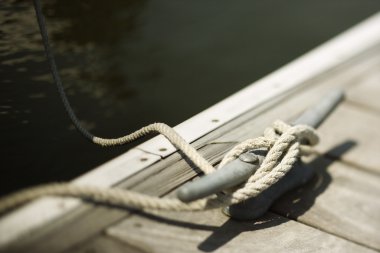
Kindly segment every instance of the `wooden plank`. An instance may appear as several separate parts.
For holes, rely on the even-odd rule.
[[[380,40],[378,30],[380,19],[379,13],[341,35],[335,38],[275,72],[211,108],[178,126],[176,129],[189,141],[195,140],[255,106],[269,99],[271,94],[278,94],[298,86],[302,86],[310,80],[339,66],[343,65],[377,45]],[[174,151],[173,147],[160,136],[138,147],[149,152],[135,150],[96,170],[75,181],[75,183],[86,183],[111,186],[130,174],[114,164],[121,161],[127,162],[133,171],[141,170],[161,159],[153,154],[166,157]],[[13,225],[14,231],[0,239],[1,245],[14,241],[35,229],[65,214],[69,208],[62,210],[61,205],[69,206],[70,204],[61,199],[49,199],[51,200],[33,203],[37,207],[48,210],[47,206],[56,206],[52,212],[45,211],[43,216],[32,222],[26,219],[22,227]],[[27,206],[23,213],[28,213],[33,216],[35,208]],[[70,211],[79,206],[80,202],[71,205]],[[158,150],[164,146],[166,151],[162,152]],[[137,157],[135,152],[141,152]],[[260,93],[260,96],[255,95]]]
[[[116,238],[128,244],[139,245],[150,252],[164,253],[177,252],[307,252],[372,252],[372,250],[304,225],[270,213],[255,222],[239,222],[229,219],[218,210],[212,210],[207,212],[179,213],[157,213],[161,216],[136,216],[106,230],[106,235]]]
[[[121,240],[116,239],[106,235],[102,235],[91,241],[92,243],[71,250],[70,253],[81,253],[79,252],[86,253],[108,253],[106,252],[115,253],[142,253],[151,252],[148,248],[144,248],[143,245],[135,244],[134,245],[132,241],[127,243]]]
[[[380,250],[380,242],[376,231],[380,230],[380,202],[378,198],[380,191],[380,179],[378,175],[380,166],[379,147],[380,136],[377,131],[380,121],[377,111],[369,110],[365,107],[350,103],[351,99],[375,108],[371,102],[374,96],[369,94],[368,103],[357,99],[364,99],[365,92],[369,92],[368,87],[373,87],[374,76],[378,76],[378,72],[370,72],[365,78],[356,80],[357,84],[350,89],[348,97],[348,102],[339,107],[332,117],[327,120],[319,130],[322,138],[321,144],[316,148],[322,153],[327,153],[329,157],[342,160],[346,165],[339,163],[333,163],[326,172],[320,170],[326,168],[329,161],[325,160],[319,160],[314,163],[315,167],[319,169],[319,177],[306,187],[297,191],[293,191],[274,206],[273,210],[278,213],[311,225],[361,244],[367,245],[376,249]],[[355,169],[346,164],[355,165]],[[359,95],[355,96],[356,91]]]
[[[302,187],[290,192],[278,200],[274,205],[271,210],[279,214],[299,221],[308,225],[357,243],[358,244],[364,245],[380,251],[380,242],[379,238],[380,224],[380,176],[348,166],[342,163],[322,158],[317,158],[309,165],[316,169],[317,173],[313,180]],[[349,144],[343,142],[341,147],[348,149]]]
[[[365,106],[366,108],[370,108],[380,113],[380,71],[375,71],[370,74],[365,78],[357,85],[351,88],[348,92],[348,97],[350,101],[354,102],[359,105]]]
[[[43,229],[35,231],[26,237],[20,239],[17,244],[11,245],[13,247],[6,249],[18,252],[22,252],[26,250],[33,252],[60,252],[69,248],[73,245],[78,244],[100,233],[102,229],[116,223],[129,216],[129,210],[110,207],[93,205],[89,203],[85,203],[78,209],[66,215],[60,219],[47,225]],[[173,159],[175,162],[167,167],[161,167],[156,171],[147,170],[141,175],[134,177],[120,185],[121,187],[130,188],[134,190],[156,196],[160,196],[164,195],[181,183],[195,176],[197,174],[190,169],[188,164],[179,156]],[[225,143],[227,144],[216,144],[211,148],[201,149],[199,152],[209,158],[212,162],[219,158],[223,152],[233,144]],[[162,178],[170,178],[170,181],[162,180]],[[39,241],[42,243],[35,243]]]
[[[306,107],[317,100],[332,87],[348,86],[355,83],[350,83],[355,77],[364,75],[377,66],[380,58],[379,56],[371,51],[366,54],[339,68],[332,70],[324,75],[307,83],[306,88],[299,90],[291,100],[280,97],[269,105],[264,105],[253,110],[220,128],[194,143],[194,145],[200,147],[201,154],[215,162],[219,161],[223,155],[236,141],[260,135],[266,126],[282,115],[285,120],[296,117]],[[87,204],[72,214],[64,215],[65,224],[59,221],[53,222],[39,230],[35,230],[32,237],[19,238],[16,246],[20,249],[26,249],[37,252],[59,252],[90,238],[101,232],[106,227],[126,217],[128,213],[124,210],[112,209],[105,207],[95,207]],[[130,177],[118,186],[160,196],[163,195],[195,176],[196,174],[181,157],[179,154],[175,154]],[[173,178],[170,184],[167,183],[167,178]],[[280,102],[282,106],[275,106]],[[380,49],[375,48],[376,53]]]
[[[174,185],[182,182],[189,179],[195,175],[193,171],[189,170],[186,164],[183,161],[178,163],[174,166],[170,166],[164,170],[163,169],[162,164],[160,165],[161,169],[160,173],[155,174],[155,177],[151,177],[153,176],[148,174],[144,175],[141,175],[141,178],[146,178],[148,177],[154,181],[139,182],[138,186],[135,188],[141,191],[145,191],[151,187],[153,183],[159,190],[161,186],[167,190]],[[240,125],[238,130],[240,134],[245,133],[244,138],[247,138],[247,134],[250,132],[255,132],[255,130],[252,130],[252,123],[254,123],[250,121],[245,124]],[[266,123],[264,119],[260,117],[255,119],[263,125],[256,124],[256,130],[263,129]],[[279,110],[275,110],[276,115],[283,114],[291,107],[294,105],[282,106],[283,113],[278,111]],[[161,178],[171,178],[173,179],[170,184],[162,185]],[[214,149],[212,153],[216,151],[216,156],[221,155],[219,150],[218,152],[214,145],[213,149]],[[232,146],[228,142],[225,147],[219,146],[223,149]],[[297,104],[300,102],[296,99],[289,104]],[[330,80],[329,89],[331,84],[337,80]],[[347,80],[355,80],[351,75],[351,78],[348,77]],[[265,116],[269,118],[271,117],[270,112]],[[305,96],[304,99],[309,99],[310,101],[310,96]],[[311,93],[318,94],[318,92],[310,91]],[[364,66],[368,71],[368,66]],[[209,156],[205,153],[206,157]],[[159,174],[162,172],[164,174]],[[244,126],[248,126],[245,128]]]
[[[380,139],[379,130],[380,122],[380,118],[378,114],[361,107],[356,106],[349,103],[345,103],[337,109],[333,117],[329,117],[323,125],[318,130],[321,136],[321,142],[316,148],[319,152],[324,153],[328,151],[328,154],[333,157],[340,159],[350,164],[379,173],[380,173],[380,144],[379,146]],[[340,154],[340,149],[332,149],[335,145],[348,141],[355,143],[355,146],[343,154]]]
[[[318,177],[310,184],[306,188],[302,188],[284,198],[274,207],[275,211],[301,221],[307,224],[328,232],[364,245],[379,249],[380,245],[377,236],[377,232],[380,228],[380,201],[377,197],[380,192],[380,178],[363,171],[358,170],[339,163],[333,163],[326,174],[322,171],[332,162],[324,159],[319,159],[311,164],[318,169]],[[201,229],[201,232],[193,229],[194,223],[189,223],[184,233],[181,228],[173,227],[173,221],[171,225],[165,224],[165,220],[160,220],[158,224],[154,221],[141,217],[133,217],[112,228],[108,229],[107,233],[129,244],[133,243],[149,249],[149,252],[198,251],[208,249],[218,243],[219,237],[223,235],[229,238],[229,231],[234,230],[247,232],[247,230],[231,225],[220,233],[215,241],[202,244],[211,235]],[[192,213],[168,213],[171,219],[181,219],[177,223],[189,221],[203,224],[211,221],[211,225],[223,226],[218,220],[213,220],[216,216],[223,220],[219,212],[202,216]],[[245,238],[239,239],[235,238],[233,244],[223,244],[221,251],[231,251],[234,247],[241,251],[257,249],[246,243]],[[351,143],[342,143],[341,147],[336,149],[341,151],[350,147]],[[84,248],[93,247],[93,241],[86,243]],[[278,248],[264,248],[264,252],[278,250]],[[184,235],[178,244],[174,238],[179,238],[178,234]],[[263,236],[250,232],[249,237],[259,237]],[[299,227],[292,229],[288,227],[287,231],[299,231]],[[310,250],[314,250],[313,245],[305,245]],[[336,251],[348,251],[348,249],[340,248]],[[280,243],[287,239],[279,238]],[[262,239],[267,242],[272,245],[268,239]],[[290,252],[298,248],[289,248]],[[203,238],[197,233],[204,234]],[[262,244],[258,248],[263,250]],[[164,240],[170,240],[169,244]],[[327,241],[323,238],[318,240]],[[330,252],[335,250],[329,248]],[[225,238],[221,238],[222,243]]]

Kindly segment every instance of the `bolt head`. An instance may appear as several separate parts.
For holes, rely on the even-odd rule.
[[[246,153],[241,154],[239,157],[240,160],[247,163],[254,164],[258,162],[259,160],[258,156],[255,154],[250,152],[246,152]]]

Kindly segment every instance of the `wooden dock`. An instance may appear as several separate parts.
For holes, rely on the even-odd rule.
[[[278,118],[289,122],[334,87],[343,87],[346,93],[346,99],[318,130],[322,141],[316,148],[319,154],[308,159],[308,164],[316,169],[316,175],[310,182],[280,198],[263,217],[257,220],[244,222],[231,220],[218,210],[199,212],[165,212],[149,211],[138,213],[128,210],[89,203],[74,199],[51,198],[41,199],[0,218],[0,252],[163,252],[380,252],[380,29],[380,13],[351,30],[309,53],[181,125],[176,128],[205,157],[214,164],[218,163],[226,152],[237,143],[251,137],[260,136],[265,128]],[[119,187],[157,196],[171,196],[177,187],[197,176],[196,168],[192,168],[162,137],[156,137],[112,161],[77,179],[72,183]],[[242,106],[235,109],[237,103]]]

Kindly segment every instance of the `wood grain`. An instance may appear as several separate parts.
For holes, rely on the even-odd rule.
[[[380,144],[379,146],[380,140],[379,130],[380,124],[380,118],[377,114],[354,105],[346,103],[335,110],[333,117],[329,117],[323,125],[318,130],[321,137],[321,143],[315,148],[322,153],[328,152],[329,155],[337,159],[340,159],[348,163],[358,167],[380,173]],[[355,143],[354,147],[353,147],[342,155],[339,149],[332,149],[336,144],[350,142]]]
[[[349,100],[363,106],[367,109],[372,109],[379,113],[380,113],[380,71],[374,71],[366,76],[366,77],[359,81],[357,85],[353,86],[348,92],[348,96]]]
[[[309,164],[317,171],[316,176],[306,185],[285,195],[276,202],[271,210],[279,214],[301,222],[308,225],[357,243],[362,245],[366,245],[375,249],[380,250],[380,243],[378,231],[380,231],[380,176],[366,172],[338,162],[322,158],[318,158]]]
[[[371,252],[371,250],[318,230],[273,214],[269,213],[255,222],[239,222],[229,219],[218,210],[193,213],[165,213],[159,218],[152,216],[145,217],[141,216],[136,216],[106,230],[106,234],[127,243],[137,243],[149,249],[149,252],[165,253],[176,252],[359,252]]]
[[[125,243],[127,242],[105,235],[100,235],[91,241],[91,244],[87,244],[77,248],[71,250],[70,253],[144,253],[151,252],[149,248],[144,248],[144,245],[139,244],[135,242],[131,242]]]

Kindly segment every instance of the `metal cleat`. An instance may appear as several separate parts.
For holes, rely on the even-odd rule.
[[[190,202],[238,186],[246,181],[260,166],[266,155],[266,151],[262,150],[251,150],[240,155],[238,159],[234,160],[218,170],[195,181],[187,183],[178,190],[177,195],[180,200],[184,202]],[[248,220],[255,219],[265,213],[276,199],[286,192],[306,182],[313,176],[314,172],[311,168],[309,168],[299,160],[294,167],[289,171],[287,175],[259,195],[241,203],[224,208],[223,212],[227,215],[238,220]],[[328,94],[315,105],[306,111],[292,123],[293,125],[302,124],[317,128],[344,98],[343,91],[339,89],[333,91]]]

